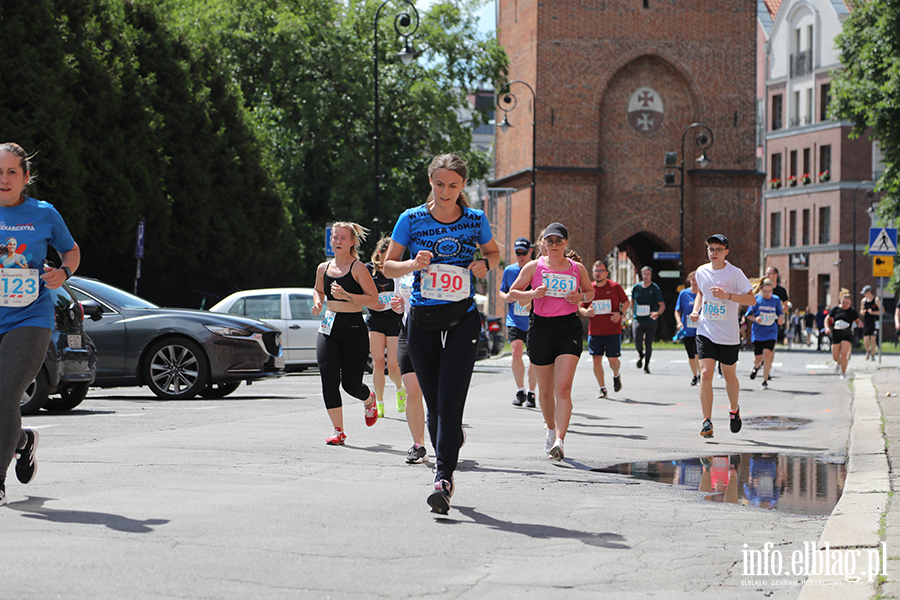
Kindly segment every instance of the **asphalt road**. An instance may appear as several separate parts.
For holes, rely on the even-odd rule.
[[[799,428],[776,430],[748,424],[739,435],[729,432],[723,379],[715,379],[714,439],[701,439],[699,401],[682,351],[657,351],[648,376],[636,369],[633,356],[625,355],[622,392],[600,401],[588,354],[583,355],[575,381],[575,406],[563,463],[546,459],[540,410],[511,407],[514,391],[506,357],[478,363],[466,410],[467,444],[462,450],[452,509],[445,518],[430,513],[425,501],[432,485],[431,465],[407,465],[404,460],[411,441],[403,416],[389,402],[386,418],[366,429],[360,403],[345,400],[346,447],[326,447],[324,440],[331,430],[315,371],[245,386],[224,400],[158,401],[144,388],[93,389],[85,402],[70,414],[25,417],[25,425],[40,429],[38,478],[26,487],[18,484],[11,468],[7,478],[8,506],[0,508],[0,529],[7,557],[0,566],[0,598],[523,598],[796,598],[804,577],[777,579],[746,576],[745,554],[770,543],[788,553],[818,540],[828,517],[756,508],[750,500],[731,504],[721,488],[709,492],[594,470],[621,463],[742,456],[742,489],[754,488],[746,464],[751,453],[824,459],[825,465],[845,462],[850,421],[850,383],[834,376],[825,353],[779,351],[770,391],[747,379],[751,354],[741,354],[741,403],[744,419],[773,417],[809,420]],[[826,476],[781,473],[784,503],[815,497]],[[874,369],[856,356],[850,368]]]

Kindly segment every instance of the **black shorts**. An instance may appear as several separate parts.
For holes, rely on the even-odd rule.
[[[701,360],[706,359],[712,359],[717,361],[724,365],[733,365],[737,363],[740,348],[740,344],[734,345],[724,345],[715,343],[705,336],[697,335],[696,340],[697,355]]]
[[[683,344],[689,359],[694,359],[696,356],[696,336],[692,336],[683,338]]]
[[[405,375],[410,373],[414,373],[414,369],[408,352],[406,341],[406,327],[401,325],[400,333],[398,337],[397,357],[401,375]]]
[[[844,341],[852,343],[852,333],[845,333],[841,334],[834,330],[833,329],[831,335],[833,344],[839,344]]]
[[[528,330],[522,330],[516,327],[508,326],[508,341],[511,343],[515,341],[520,340],[527,343],[527,338]]]
[[[757,356],[762,355],[764,350],[769,350],[774,352],[776,344],[776,340],[772,340],[758,341],[753,342],[754,348],[754,355]]]
[[[388,337],[397,337],[400,331],[401,315],[389,309],[388,311],[370,312],[366,322],[369,331],[381,333]]]
[[[871,322],[865,321],[863,329],[863,336],[873,336],[877,335],[877,329],[875,320]]]
[[[542,317],[533,313],[531,318],[527,341],[528,355],[531,363],[540,366],[552,365],[558,356],[569,354],[580,357],[583,349],[583,325],[576,313],[568,315],[553,317]]]

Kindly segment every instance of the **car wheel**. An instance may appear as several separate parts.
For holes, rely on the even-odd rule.
[[[47,401],[49,385],[47,373],[43,367],[42,367],[35,379],[26,389],[20,401],[20,413],[23,415],[30,415],[37,414]]]
[[[72,410],[84,400],[88,392],[89,384],[84,382],[65,384],[59,388],[60,398],[48,398],[43,407],[45,410],[53,412],[63,412]]]
[[[143,367],[143,380],[157,397],[165,399],[191,399],[205,389],[208,377],[207,359],[202,349],[193,341],[177,338],[159,340],[147,352]]]
[[[231,382],[223,383],[209,383],[204,390],[200,392],[200,396],[207,399],[220,399],[225,397],[237,390],[240,385],[240,382]]]

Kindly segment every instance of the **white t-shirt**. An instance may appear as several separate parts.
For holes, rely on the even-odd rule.
[[[716,299],[709,288],[716,286],[722,288],[725,292],[737,295],[750,293],[752,288],[750,282],[741,270],[726,261],[725,267],[717,270],[713,269],[711,263],[704,265],[697,269],[695,277],[700,291],[703,295],[704,301],[697,327],[697,334],[705,337],[715,343],[723,345],[740,345],[740,303],[732,301]]]

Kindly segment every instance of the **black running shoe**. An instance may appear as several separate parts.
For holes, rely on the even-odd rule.
[[[701,436],[707,438],[713,438],[713,426],[710,419],[705,419],[700,433]]]
[[[526,395],[524,391],[517,391],[516,396],[512,403],[513,406],[521,407],[525,403],[526,399]]]
[[[644,373],[646,374],[650,374],[650,372],[649,365],[645,365],[644,369]]]
[[[449,482],[446,480],[441,479],[434,482],[434,490],[429,496],[427,500],[428,504],[432,507],[432,512],[440,514],[448,514],[450,507],[450,500],[454,491],[452,480]]]
[[[637,368],[641,368],[643,364],[643,356],[639,357],[636,364]]]
[[[601,387],[599,393],[597,397],[599,399],[604,399],[608,397],[608,391],[606,387]]]
[[[741,431],[742,425],[742,421],[740,415],[740,411],[739,406],[737,410],[729,413],[730,417],[730,428],[732,433],[737,433]]]
[[[753,380],[755,379],[759,370],[761,366],[762,365],[758,366],[754,366],[749,375],[750,379]]]
[[[693,376],[692,377],[691,384],[689,385],[694,386],[698,385],[698,384],[700,380],[700,376],[699,375],[695,375]]]
[[[36,429],[24,428],[22,430],[26,437],[26,445],[21,449],[17,449],[16,475],[20,482],[24,484],[30,483],[34,479],[37,470],[37,466],[35,454],[39,439],[39,435]]]
[[[529,408],[535,408],[536,406],[536,400],[535,395],[532,391],[527,393],[527,398],[525,406]]]
[[[426,449],[424,445],[414,445],[408,450],[408,455],[405,461],[409,464],[420,464],[426,462],[428,458]]]
[[[614,379],[613,383],[614,391],[617,392],[621,391],[622,387],[620,376],[616,375],[613,379]]]

